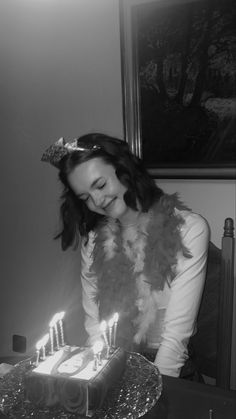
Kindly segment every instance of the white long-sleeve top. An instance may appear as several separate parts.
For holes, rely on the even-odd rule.
[[[176,275],[170,284],[170,286],[166,284],[163,291],[153,291],[155,299],[158,303],[158,314],[153,330],[148,336],[148,345],[157,350],[155,362],[162,374],[178,377],[181,369],[188,357],[187,348],[189,339],[195,332],[197,316],[205,280],[206,267],[209,237],[209,228],[207,222],[200,215],[187,211],[176,211],[185,221],[181,228],[181,236],[184,246],[191,252],[192,258],[187,258],[179,253],[176,271]],[[94,240],[95,234],[91,231],[87,245],[81,246],[81,271],[82,293],[82,300],[85,313],[85,328],[89,336],[89,342],[92,343],[100,336],[99,323],[99,308],[95,300],[97,292],[97,281],[95,273],[91,272],[90,268],[92,263],[92,253],[94,246]]]

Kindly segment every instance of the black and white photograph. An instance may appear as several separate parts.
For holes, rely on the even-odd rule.
[[[235,236],[236,212],[236,0],[0,0],[0,87],[1,175],[0,232],[0,419],[236,419],[236,255]]]

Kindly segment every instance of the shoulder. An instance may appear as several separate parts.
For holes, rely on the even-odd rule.
[[[190,249],[196,246],[204,248],[208,246],[210,235],[210,230],[209,225],[206,219],[202,215],[189,211],[180,211],[176,210],[176,214],[182,218],[184,222],[181,227],[180,232],[183,242],[186,247]]]
[[[190,230],[194,230],[197,234],[198,231],[200,235],[200,233],[209,232],[209,226],[207,220],[201,215],[200,214],[189,211],[184,210],[180,211],[176,209],[176,214],[181,217],[184,221],[184,222],[181,229],[182,235],[187,234]]]

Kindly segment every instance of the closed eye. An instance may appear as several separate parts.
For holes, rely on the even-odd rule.
[[[104,181],[104,179],[99,178],[91,185],[91,189],[94,190],[99,189],[97,190],[102,190],[106,185],[106,181]],[[82,195],[78,195],[78,198],[82,200],[83,202],[87,202],[89,200],[90,196],[89,194],[80,194]]]
[[[106,183],[102,183],[104,184],[97,186],[98,189],[103,189],[105,187]]]

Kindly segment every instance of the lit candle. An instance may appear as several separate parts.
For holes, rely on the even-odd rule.
[[[54,320],[53,326],[55,334],[56,346],[56,348],[54,349],[59,350],[59,337],[57,323],[58,322],[60,313],[56,313],[54,316],[53,320]]]
[[[62,312],[58,313],[58,318],[59,328],[60,334],[61,346],[64,346],[65,345],[64,336],[63,324],[63,320],[65,313],[63,310]]]
[[[117,325],[119,317],[119,314],[117,313],[115,313],[113,317],[114,323],[114,328],[113,343],[114,348],[116,345],[116,339],[117,329]]]
[[[98,359],[97,354],[94,354],[94,361],[93,370],[96,371],[97,371],[98,365]]]
[[[47,333],[41,340],[42,356],[43,361],[45,358],[46,360],[46,345],[49,339],[49,334]]]
[[[50,354],[52,355],[54,352],[54,338],[53,331],[53,327],[50,327],[49,330],[50,348]]]
[[[54,329],[55,319],[55,315],[54,315],[49,324],[49,329],[50,345],[50,354],[53,354],[54,352]]]
[[[109,320],[108,324],[109,330],[109,345],[111,348],[112,344],[112,332],[114,323],[114,319],[113,317]]]
[[[33,364],[37,367],[39,363],[39,359],[40,351],[42,345],[41,344],[41,340],[39,340],[36,344],[36,357],[35,364]]]
[[[105,343],[106,346],[109,346],[106,332],[107,326],[107,324],[105,320],[103,320],[100,325],[100,329],[102,333]]]
[[[101,353],[103,348],[103,346],[104,346],[102,341],[98,341],[97,344],[97,350],[98,364],[99,366],[102,365]]]

